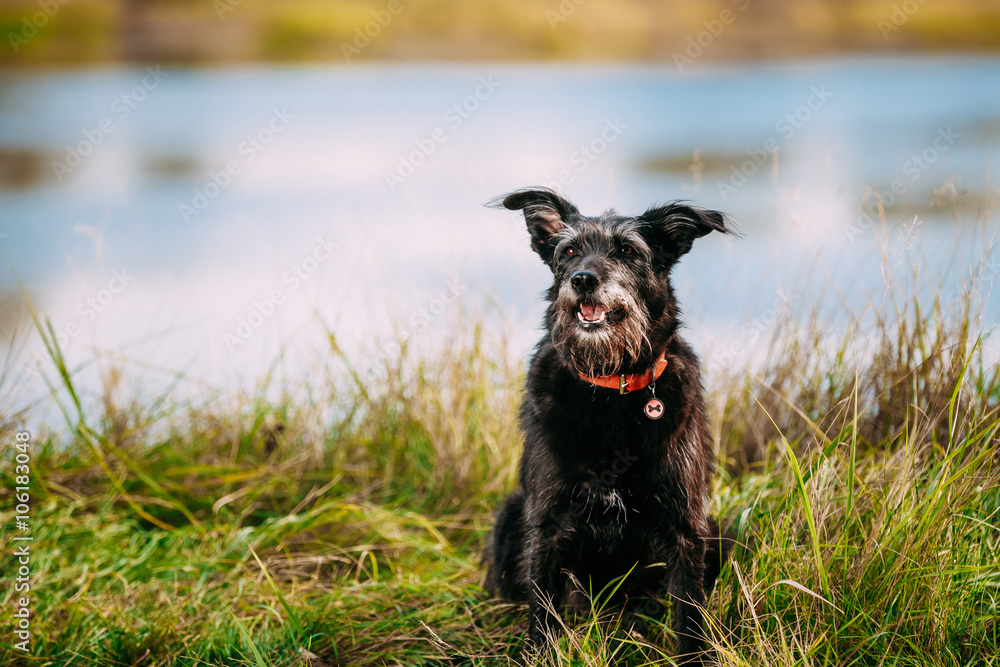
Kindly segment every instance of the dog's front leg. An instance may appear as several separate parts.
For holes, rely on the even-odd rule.
[[[559,611],[562,605],[565,588],[565,575],[559,567],[555,552],[557,535],[547,536],[542,527],[532,527],[528,536],[526,554],[528,560],[529,606],[529,627],[528,638],[532,649],[538,650],[546,646],[550,640],[558,634],[560,628]]]
[[[673,604],[674,625],[677,635],[677,656],[686,664],[702,664],[705,643],[703,631],[703,610],[705,603],[705,595],[703,586],[705,566],[705,542],[699,535],[690,539],[681,537],[678,548],[678,557],[675,567],[669,576],[668,587]]]

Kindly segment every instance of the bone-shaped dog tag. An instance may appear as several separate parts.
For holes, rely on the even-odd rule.
[[[654,397],[645,404],[644,411],[646,416],[650,419],[656,420],[663,416],[664,406],[660,400]]]

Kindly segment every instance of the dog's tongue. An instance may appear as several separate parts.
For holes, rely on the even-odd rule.
[[[581,313],[586,320],[592,321],[596,321],[602,318],[608,311],[608,309],[602,306],[583,304],[581,306]]]

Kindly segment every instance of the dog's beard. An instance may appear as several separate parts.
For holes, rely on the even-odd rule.
[[[601,287],[593,296],[586,299],[604,305],[616,315],[609,315],[608,320],[596,325],[581,322],[578,316],[581,300],[570,288],[563,286],[555,303],[556,315],[551,334],[552,341],[561,354],[569,359],[575,370],[592,377],[622,373],[626,367],[637,363],[644,350],[651,350],[651,344],[648,336],[649,316],[645,307],[632,293],[621,287]]]

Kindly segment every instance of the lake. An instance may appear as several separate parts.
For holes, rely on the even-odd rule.
[[[0,73],[0,246],[10,267],[2,272],[4,343],[14,354],[1,392],[18,407],[44,395],[44,383],[29,369],[43,348],[22,314],[17,277],[55,329],[72,365],[83,364],[97,352],[112,354],[138,386],[161,387],[182,371],[188,387],[250,387],[271,368],[309,369],[327,349],[322,321],[363,368],[395,352],[389,341],[400,335],[429,346],[449,335],[458,313],[477,313],[509,332],[513,353],[525,358],[538,335],[548,271],[529,249],[523,221],[518,214],[484,208],[485,201],[522,186],[544,184],[558,188],[586,214],[609,209],[638,214],[651,204],[681,198],[727,212],[738,222],[743,238],[702,238],[675,271],[675,285],[685,311],[689,338],[710,364],[750,359],[776,313],[805,311],[805,303],[824,298],[858,311],[885,292],[887,272],[905,275],[919,262],[921,282],[954,292],[971,266],[992,277],[998,255],[983,257],[997,224],[995,172],[1000,120],[1000,58],[853,59],[708,68],[511,64],[318,66],[205,69],[134,68]],[[997,297],[987,296],[987,327],[1000,317]],[[887,226],[880,223],[873,189],[880,192]]]

